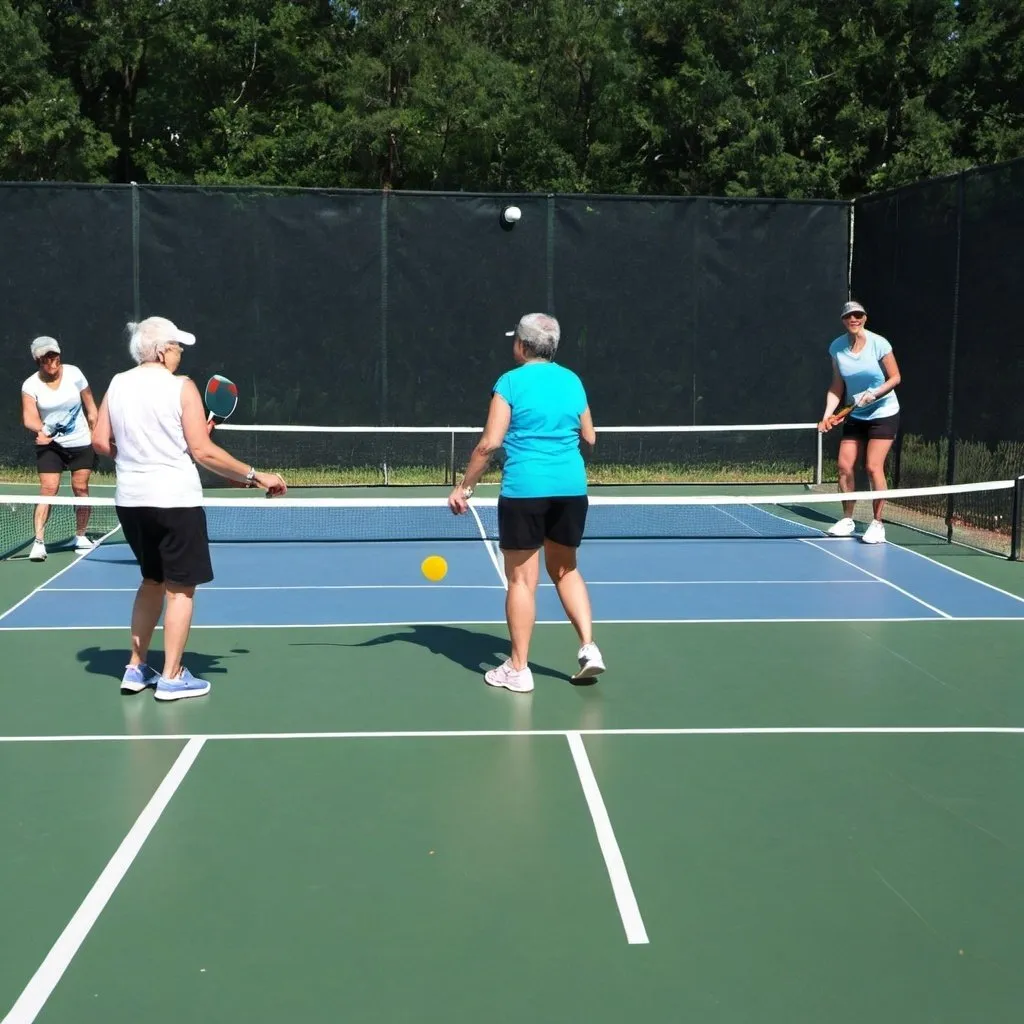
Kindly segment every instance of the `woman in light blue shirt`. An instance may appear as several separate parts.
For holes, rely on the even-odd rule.
[[[831,343],[829,350],[832,362],[832,379],[827,392],[824,414],[819,426],[820,432],[827,432],[837,424],[833,416],[846,394],[845,404],[853,404],[854,408],[843,422],[843,433],[838,458],[838,479],[840,492],[855,491],[855,466],[862,460],[873,491],[886,489],[885,461],[898,432],[900,407],[894,390],[902,380],[890,342],[883,337],[866,330],[867,313],[859,302],[851,301],[844,305],[841,316],[846,332]],[[884,501],[876,499],[873,503],[873,519],[861,538],[864,543],[881,543],[885,541],[885,531],[881,520]],[[854,502],[843,501],[843,517],[828,530],[831,536],[847,537],[855,535]]]
[[[588,505],[586,472],[580,448],[580,439],[593,446],[596,436],[583,385],[575,373],[553,362],[560,336],[558,321],[544,313],[524,316],[511,334],[516,368],[502,375],[494,386],[486,425],[461,481],[450,494],[448,505],[456,515],[468,511],[468,500],[494,452],[504,445],[506,456],[498,505],[499,544],[503,554],[507,582],[506,615],[511,641],[511,658],[485,674],[486,683],[518,692],[532,692],[534,685],[528,662],[529,645],[536,616],[536,590],[539,578],[539,552],[543,547],[546,567],[564,608],[579,637],[579,670],[574,679],[592,678],[605,670],[601,653],[593,642],[591,606],[586,586],[577,566],[576,553],[583,537]]]

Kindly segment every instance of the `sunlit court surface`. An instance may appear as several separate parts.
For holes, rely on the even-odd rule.
[[[456,522],[437,489],[295,505],[246,498],[208,506],[216,581],[200,589],[186,666],[214,684],[210,697],[167,705],[118,692],[138,571],[107,507],[98,502],[90,531],[105,540],[84,557],[55,549],[42,565],[16,551],[0,562],[0,658],[6,685],[0,737],[0,813],[4,822],[0,1018],[6,1022],[340,1021],[1005,1021],[1016,1019],[1024,992],[1022,749],[1024,580],[1019,563],[891,521],[882,546],[826,536],[839,510],[831,495],[680,505],[680,490],[596,488],[581,559],[608,673],[574,685],[576,641],[550,584],[542,583],[531,660],[537,689],[526,696],[486,687],[481,674],[507,656],[501,559],[494,540],[493,490]],[[426,580],[420,566],[432,554],[448,563],[442,580]],[[1014,485],[993,492],[1010,505]]]

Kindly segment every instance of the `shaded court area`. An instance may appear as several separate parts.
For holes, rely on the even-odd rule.
[[[891,528],[892,543],[877,548],[825,538],[814,524],[798,536],[770,539],[608,539],[589,542],[582,552],[608,671],[594,686],[572,685],[576,642],[550,587],[543,592],[532,653],[537,690],[521,696],[486,688],[480,674],[507,656],[499,566],[490,540],[216,544],[214,584],[199,595],[187,665],[214,684],[210,698],[161,706],[148,695],[118,696],[134,572],[115,536],[84,558],[57,552],[42,567],[17,557],[0,564],[0,653],[8,680],[0,737],[0,811],[5,829],[0,917],[5,923],[0,992],[5,1021],[218,1020],[456,1020],[950,1021],[1011,1019],[1022,997],[1019,887],[1024,821],[1016,791],[1022,757],[1020,566]],[[417,569],[425,553],[444,553],[450,569],[442,584],[427,584]]]

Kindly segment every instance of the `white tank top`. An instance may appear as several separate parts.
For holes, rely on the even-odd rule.
[[[153,366],[140,366],[113,376],[106,396],[113,437],[116,447],[116,505],[137,507],[142,506],[166,508],[197,506],[202,503],[202,489],[197,469],[188,452],[181,423],[181,393],[185,378]]]

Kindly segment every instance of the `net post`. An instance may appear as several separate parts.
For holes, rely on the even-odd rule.
[[[449,460],[446,469],[447,478],[445,483],[454,486],[456,482],[456,435],[453,429],[450,434]]]
[[[814,476],[814,485],[821,485],[823,481],[823,434],[820,430],[816,432],[816,456]]]
[[[1021,514],[1024,507],[1024,476],[1017,476],[1014,482],[1011,516],[1011,543],[1009,559],[1015,561],[1020,560],[1021,538]]]
[[[903,432],[898,432],[893,446],[892,453],[893,460],[892,467],[892,485],[894,489],[900,486],[903,437]]]

